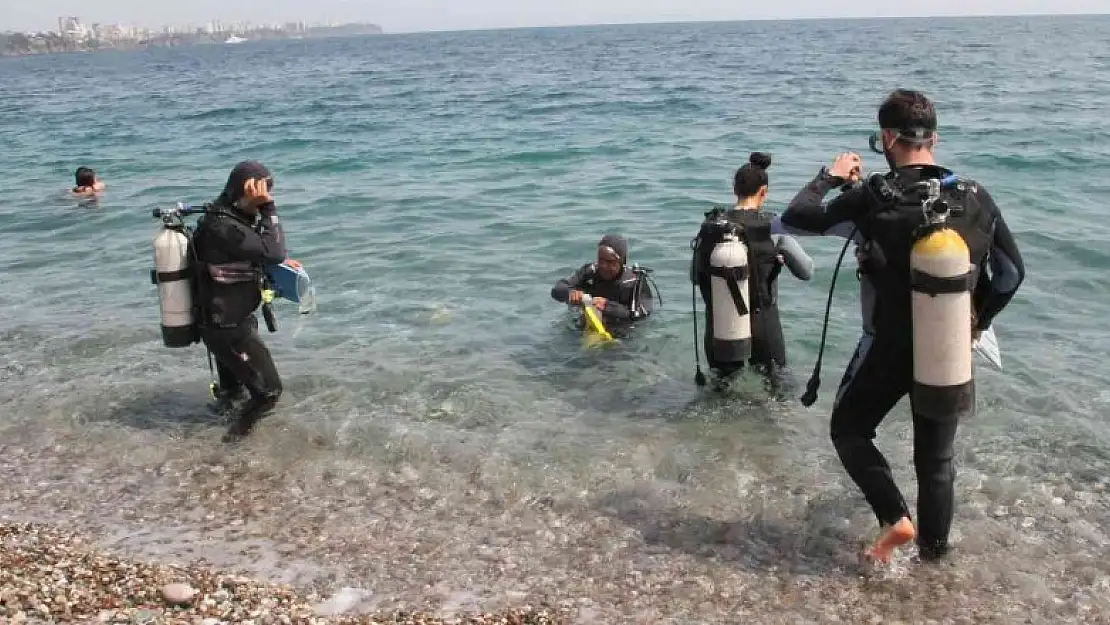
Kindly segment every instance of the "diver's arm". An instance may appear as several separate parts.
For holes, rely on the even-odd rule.
[[[981,291],[982,295],[976,306],[976,330],[983,331],[989,328],[995,316],[1005,308],[1014,296],[1025,276],[1024,263],[1013,236],[1004,220],[985,191],[980,190],[981,195],[985,197],[985,204],[995,209],[997,215],[993,239],[989,259],[989,274],[986,266],[980,269],[979,282],[985,281],[986,287]]]
[[[782,257],[785,265],[796,278],[806,281],[811,280],[813,269],[813,262],[795,238],[789,235],[781,234],[775,234],[771,236],[775,243],[777,251]]]
[[[772,234],[790,234],[802,236],[821,236],[826,235],[849,236],[854,228],[854,221],[866,208],[863,195],[863,189],[858,185],[850,188],[827,203],[823,203],[824,197],[837,186],[842,186],[843,182],[838,179],[831,179],[821,173],[808,183],[792,200],[783,214],[772,221]]]
[[[579,287],[585,278],[587,270],[592,266],[589,263],[577,269],[570,277],[559,279],[551,290],[551,297],[557,301],[564,303],[568,302],[570,291]]]
[[[277,217],[273,203],[268,203],[260,209],[262,224],[258,230],[239,220],[227,215],[218,220],[217,227],[213,228],[213,236],[228,255],[237,260],[263,264],[277,264],[284,261],[287,253],[284,242],[283,230]]]

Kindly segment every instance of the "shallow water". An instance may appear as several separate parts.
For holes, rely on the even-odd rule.
[[[537,562],[556,570],[564,539],[631,531],[620,557],[672,578],[679,561],[743,572],[790,555],[806,565],[782,574],[782,584],[832,576],[846,595],[784,608],[755,600],[753,613],[813,618],[826,603],[902,606],[924,573],[902,570],[892,592],[853,582],[854,540],[874,530],[864,503],[839,466],[826,435],[831,397],[858,334],[859,316],[850,270],[842,274],[832,316],[821,400],[812,408],[767,400],[752,380],[725,400],[704,395],[693,385],[693,339],[685,277],[690,239],[709,203],[728,201],[730,174],[755,149],[773,153],[771,199],[777,209],[837,150],[865,148],[877,101],[895,85],[921,86],[940,107],[943,162],[987,185],[1021,244],[1030,276],[997,324],[1005,372],[979,368],[979,414],[965,426],[959,443],[958,572],[934,573],[952,596],[998,610],[1006,597],[1037,622],[1092,618],[1075,590],[1107,584],[1108,504],[1107,346],[1107,227],[1101,220],[1110,129],[1101,114],[1110,81],[1110,19],[1102,17],[663,25],[430,34],[0,60],[0,266],[1,420],[10,444],[34,447],[54,434],[67,437],[66,451],[14,454],[12,474],[33,475],[38,462],[62,462],[120,477],[175,463],[255,462],[243,471],[274,471],[282,489],[337,462],[370,483],[402,467],[412,479],[382,497],[424,489],[461,512],[434,525],[443,536],[483,514],[461,486],[472,479],[511,506],[548,499],[567,520],[603,515],[619,529],[554,529]],[[153,205],[214,198],[232,164],[255,157],[270,165],[293,256],[305,263],[316,284],[319,311],[306,317],[281,303],[278,334],[265,335],[287,386],[282,406],[242,450],[224,450],[217,442],[223,426],[203,415],[208,373],[202,350],[168,350],[159,343],[156,294],[148,279]],[[555,280],[589,258],[598,236],[611,228],[630,237],[633,259],[653,268],[666,305],[633,339],[610,350],[583,350],[547,291]],[[814,359],[838,241],[803,240],[818,266],[811,284],[783,279],[784,318],[795,379],[803,384]],[[879,437],[910,500],[914,497],[906,408],[900,405]],[[97,168],[110,190],[97,209],[76,209],[58,196],[80,163]],[[69,510],[101,510],[103,491],[63,474],[40,500],[66,499]],[[296,526],[309,509],[335,507],[335,486],[297,495],[305,507],[284,521]],[[527,552],[519,517],[481,521]],[[943,63],[896,43],[911,35],[943,49]],[[477,534],[459,530],[458,566],[472,554]],[[133,503],[169,495],[119,490],[115,495]]]

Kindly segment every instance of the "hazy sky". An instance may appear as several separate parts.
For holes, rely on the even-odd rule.
[[[1110,0],[935,0],[894,4],[888,0],[851,0],[841,3],[824,0],[419,0],[182,0],[176,3],[164,0],[0,0],[0,30],[44,30],[56,27],[58,15],[75,15],[85,22],[120,23],[151,27],[172,23],[204,23],[211,20],[293,21],[297,20],[370,21],[381,24],[388,32],[627,22],[760,19],[765,18],[1023,14],[1036,13],[1110,13]]]

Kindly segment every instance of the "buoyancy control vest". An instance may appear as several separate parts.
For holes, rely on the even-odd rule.
[[[225,208],[216,206],[199,220],[192,239],[196,250],[196,288],[198,304],[198,315],[200,323],[218,326],[232,326],[242,322],[261,305],[265,322],[270,333],[276,331],[276,320],[270,304],[273,298],[263,266],[249,261],[233,260],[210,241],[210,228],[219,227],[218,220],[233,220],[250,228],[254,227],[248,221]]]
[[[865,251],[860,260],[860,272],[868,277],[875,290],[875,307],[872,312],[877,338],[908,342],[907,324],[912,318],[911,295],[915,282],[922,282],[920,275],[911,270],[911,254],[914,246],[926,232],[931,215],[942,215],[942,224],[959,234],[967,246],[970,260],[975,266],[969,275],[969,287],[973,294],[977,286],[978,266],[985,261],[994,235],[995,215],[984,209],[978,198],[979,186],[974,180],[957,178],[948,170],[940,168],[905,168],[881,176],[873,175],[867,182],[872,207],[867,217],[858,224]],[[920,183],[929,179],[936,179],[939,187],[936,199],[930,201]],[[927,210],[922,206],[927,202],[931,205]],[[950,184],[941,184],[941,180],[949,180]]]
[[[651,315],[652,309],[648,309],[643,306],[645,295],[654,299],[658,297],[658,289],[653,288],[653,282],[650,276],[653,270],[634,263],[624,268],[619,276],[612,280],[603,280],[599,277],[595,263],[589,263],[583,267],[583,278],[577,288],[592,296],[599,296],[628,307],[630,314],[629,322],[645,318]]]

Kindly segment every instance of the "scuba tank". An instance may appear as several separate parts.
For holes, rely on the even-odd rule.
[[[158,288],[161,316],[161,332],[164,345],[171,348],[187,347],[200,340],[193,299],[194,287],[194,268],[192,262],[192,232],[182,221],[183,216],[204,212],[205,208],[196,209],[180,203],[174,209],[154,209],[153,217],[161,220],[162,224],[152,241],[155,269],[151,271],[151,280]]]
[[[727,220],[722,209],[715,209],[706,215],[707,219],[698,235],[693,241],[695,272],[705,271],[710,276],[708,309],[709,327],[705,330],[712,339],[706,346],[708,360],[712,363],[745,363],[752,355],[748,250],[743,238],[743,229]],[[692,293],[695,323],[696,384],[704,387],[706,380],[700,369],[700,358],[698,348],[696,300],[697,280],[695,280]],[[707,258],[707,266],[697,266],[702,263],[702,245],[710,242],[714,245]]]
[[[913,373],[914,383],[911,397],[915,412],[925,417],[941,419],[953,417],[970,411],[974,403],[974,390],[972,382],[972,295],[975,267],[971,262],[968,244],[955,229],[948,227],[949,205],[940,198],[940,189],[963,185],[954,174],[939,180],[933,179],[922,182],[926,194],[922,204],[925,222],[915,233],[910,255],[912,324],[913,328]]]

